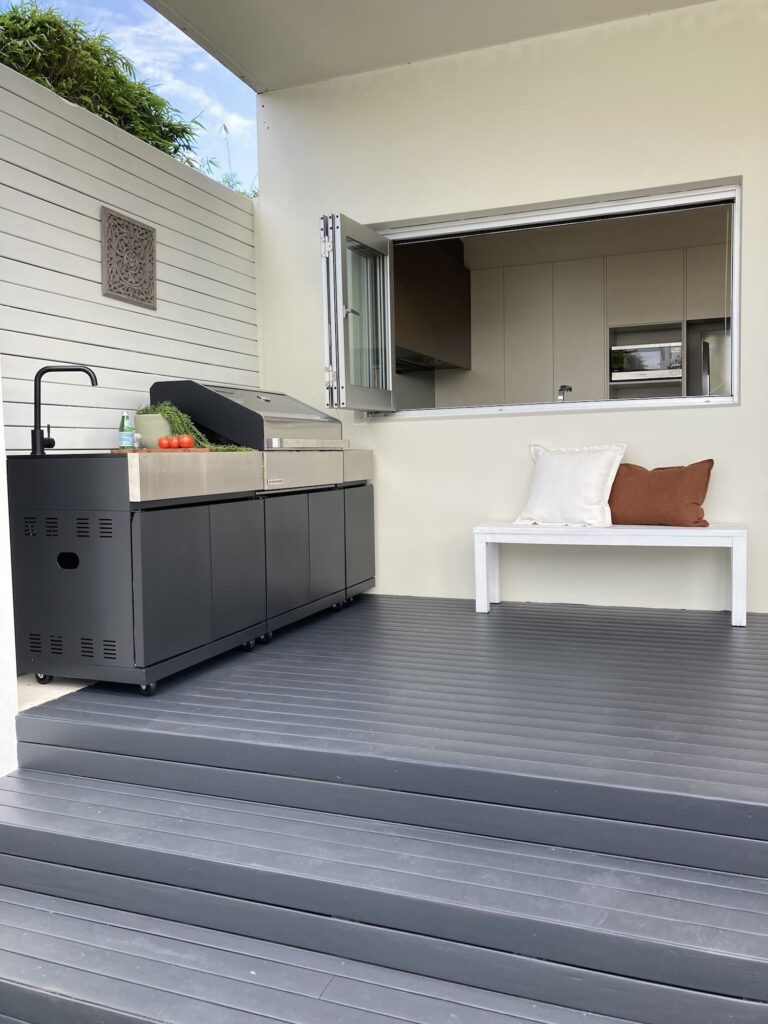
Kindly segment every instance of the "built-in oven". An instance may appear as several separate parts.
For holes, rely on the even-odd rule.
[[[613,339],[610,351],[610,382],[631,381],[650,381],[676,379],[682,379],[682,344],[680,340],[622,343],[617,339]]]

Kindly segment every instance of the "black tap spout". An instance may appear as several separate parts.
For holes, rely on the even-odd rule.
[[[98,382],[94,371],[87,366],[80,364],[69,364],[65,365],[49,365],[42,367],[34,376],[34,424],[31,433],[31,455],[36,456],[44,456],[46,449],[55,447],[55,440],[50,435],[50,427],[47,436],[43,433],[41,422],[41,408],[42,404],[41,395],[42,380],[45,375],[54,372],[82,372],[88,375],[92,386],[97,386]]]

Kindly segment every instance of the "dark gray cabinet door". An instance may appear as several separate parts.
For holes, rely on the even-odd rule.
[[[11,541],[14,607],[18,665],[21,670],[57,674],[57,667],[104,665],[129,668],[134,665],[134,630],[131,553],[130,512],[37,510],[33,509],[11,511]]]
[[[309,510],[307,492],[265,498],[265,518],[267,585],[267,617],[272,618],[308,603],[310,599]]]
[[[345,584],[345,525],[344,492],[340,490],[309,492],[310,566],[310,599],[314,601],[344,590]]]
[[[133,518],[134,594],[136,610],[136,659],[139,666],[151,665],[212,641],[211,570],[209,507],[203,505],[138,512]]]
[[[358,487],[345,488],[346,572],[346,583],[349,588],[375,577],[373,485],[368,484]]]
[[[247,628],[262,625],[266,617],[266,585],[264,519],[264,501],[250,499],[210,505],[210,513],[213,637],[217,639]]]

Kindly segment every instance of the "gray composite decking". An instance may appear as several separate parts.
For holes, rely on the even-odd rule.
[[[0,886],[0,1009],[17,1017],[0,1014],[0,1024],[16,1024],[24,1018],[60,1024],[120,1024],[127,1020],[161,1020],[167,1024],[391,1024],[602,1024],[621,1024],[614,1017],[586,1016],[580,1012],[365,965],[315,953],[47,896]]]
[[[0,885],[228,934],[231,942],[265,940],[640,1024],[767,1024],[768,1009],[768,616],[752,616],[746,629],[733,629],[727,613],[502,604],[481,617],[470,602],[370,596],[339,614],[324,614],[277,634],[272,644],[225,656],[164,682],[151,700],[126,688],[95,686],[23,713],[17,721],[21,771],[0,781]],[[475,1008],[461,1008],[456,1021],[476,1024]]]
[[[18,726],[23,766],[69,771],[80,770],[54,754],[67,749],[152,759],[172,765],[193,764],[278,777],[353,786],[649,824],[768,841],[768,616],[752,616],[746,629],[732,629],[726,613],[501,604],[487,616],[475,614],[471,602],[414,598],[366,597],[339,615],[326,614],[277,635],[273,644],[222,658],[163,683],[151,702],[129,690],[96,686],[21,714]]]
[[[760,1020],[765,1010],[741,1001],[768,1002],[768,880],[434,830],[85,779],[24,771],[0,780],[0,882],[14,883],[13,862],[23,864],[38,888],[56,884],[58,864],[80,875],[78,898],[96,900],[100,876],[105,876],[110,906],[140,911],[130,890],[123,896],[117,879],[134,879],[156,888],[155,906],[167,902],[174,919],[211,927],[211,901],[234,933],[256,936],[277,935],[290,944],[311,943],[314,927],[326,952],[348,938],[349,926],[363,926],[356,948],[374,963],[378,944],[393,947],[401,935],[426,937],[425,954],[430,956],[430,942],[568,966],[586,979],[618,977],[637,981],[640,995],[652,1000],[664,985],[674,1004],[683,989],[705,994],[692,1019],[700,1021],[727,1005],[728,1019]],[[691,1020],[684,992],[675,1019]],[[748,1017],[735,1017],[734,1000]],[[630,986],[624,1000],[636,998]],[[551,991],[560,991],[555,975]]]

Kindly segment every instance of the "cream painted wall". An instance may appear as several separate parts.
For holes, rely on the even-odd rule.
[[[768,477],[764,449],[768,428],[768,292],[765,281],[768,228],[768,138],[764,129],[764,98],[768,91],[768,1],[718,0],[712,4],[274,93],[262,97],[260,127],[263,327],[267,386],[286,389],[315,404],[323,403],[322,313],[317,225],[319,213],[340,210],[365,223],[382,223],[743,177],[742,403],[739,407],[537,414],[488,418],[359,422],[347,415],[346,430],[354,443],[374,447],[376,460],[378,589],[382,592],[467,597],[472,593],[471,525],[486,518],[514,516],[522,504],[529,476],[529,442],[564,445],[627,441],[627,458],[648,465],[677,464],[711,456],[717,461],[707,506],[712,519],[746,521],[751,530],[749,609],[768,612]],[[727,603],[725,555],[721,552],[648,553],[559,549],[505,552],[502,592],[505,599],[723,608]]]

